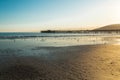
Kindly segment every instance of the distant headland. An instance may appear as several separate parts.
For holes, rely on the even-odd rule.
[[[115,32],[116,33],[120,33],[120,24],[110,24],[112,25],[107,25],[102,27],[91,30],[45,30],[40,32],[43,33],[92,33],[90,32],[97,33],[101,32],[108,33]]]

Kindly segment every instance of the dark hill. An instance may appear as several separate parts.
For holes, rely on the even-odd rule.
[[[108,31],[109,30],[111,31],[118,30],[116,31],[120,30],[120,24],[111,24],[113,25],[109,25],[95,29],[94,30],[100,31],[104,30],[103,31],[107,30]]]

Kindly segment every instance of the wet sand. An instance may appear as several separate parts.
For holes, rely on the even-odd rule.
[[[120,46],[118,45],[109,45],[106,44],[102,45],[86,45],[82,46],[66,47],[37,47],[30,49],[34,52],[38,52],[37,56],[17,56],[11,53],[15,53],[20,50],[13,50],[9,49],[5,51],[4,50],[0,50],[0,80],[120,80]],[[41,53],[41,49],[47,51],[47,53],[40,54],[38,57],[38,54]],[[9,52],[9,56],[8,54]]]

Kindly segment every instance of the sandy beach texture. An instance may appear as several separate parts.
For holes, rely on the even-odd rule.
[[[120,80],[120,46],[118,45],[86,45],[82,46],[66,47],[37,47],[30,49],[35,52],[35,51],[38,52],[37,56],[19,56],[13,55],[11,56],[5,53],[11,53],[16,51],[14,50],[9,49],[5,51],[1,50],[0,51],[0,80]],[[47,51],[49,53],[46,53],[42,54],[40,50],[42,49],[43,51],[43,49]],[[3,53],[5,54],[7,55],[3,55]]]

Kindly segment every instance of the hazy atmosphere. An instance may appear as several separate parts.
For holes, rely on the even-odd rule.
[[[92,29],[98,27],[104,26],[109,24],[113,24],[120,23],[120,15],[119,17],[120,11],[119,12],[120,6],[120,0],[0,0],[0,32],[38,32],[41,30],[46,30],[50,29],[59,30],[65,30],[84,29]]]

